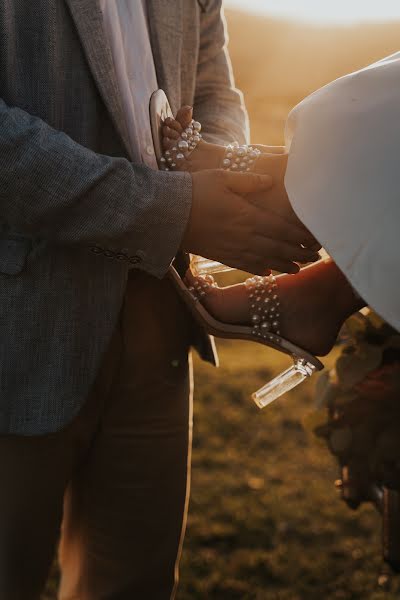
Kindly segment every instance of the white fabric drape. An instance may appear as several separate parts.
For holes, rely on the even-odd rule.
[[[400,52],[366,68],[336,80],[308,97],[293,110],[288,119],[286,135],[287,146],[290,152],[285,184],[295,212],[329,253],[352,285],[369,305],[394,327],[400,331],[400,268],[399,245],[400,213]]]

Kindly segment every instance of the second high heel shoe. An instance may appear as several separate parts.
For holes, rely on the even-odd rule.
[[[254,277],[246,281],[246,287],[249,293],[251,325],[236,325],[224,323],[214,318],[200,301],[205,297],[210,288],[216,285],[212,277],[208,276],[195,278],[193,286],[188,286],[172,265],[169,270],[169,276],[173,281],[180,296],[198,323],[204,327],[208,333],[217,337],[253,341],[267,346],[292,357],[293,365],[253,394],[252,398],[259,407],[263,408],[285,393],[298,385],[318,371],[322,370],[324,366],[316,357],[282,337],[279,329],[280,305],[274,276],[262,277]]]

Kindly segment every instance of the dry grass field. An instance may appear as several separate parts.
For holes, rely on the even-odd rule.
[[[309,382],[260,412],[248,396],[288,362],[272,351],[244,343],[224,342],[219,344],[222,365],[218,371],[196,361],[195,432],[193,462],[193,482],[190,515],[182,567],[182,579],[178,600],[394,600],[400,598],[400,582],[385,576],[380,554],[380,519],[371,507],[365,506],[356,512],[350,511],[337,497],[333,483],[338,474],[334,461],[309,432],[306,424],[313,407],[313,382]]]
[[[313,382],[309,382],[261,412],[250,399],[250,393],[285,366],[286,359],[260,346],[225,341],[219,344],[221,367],[217,370],[195,359],[196,383],[194,421],[195,425],[191,506],[181,571],[181,583],[177,600],[397,600],[400,596],[400,581],[385,576],[380,554],[380,519],[371,507],[365,506],[356,512],[349,511],[337,498],[333,483],[337,475],[336,464],[309,432],[305,423],[313,408]],[[49,582],[48,591],[42,600],[56,600],[56,574]],[[150,594],[143,600],[153,600]]]
[[[195,359],[196,381],[192,495],[188,528],[182,563],[179,600],[394,600],[400,598],[400,582],[395,578],[385,576],[380,554],[380,524],[378,515],[368,505],[353,513],[338,500],[333,484],[338,472],[333,460],[307,430],[303,422],[313,408],[313,382],[307,384],[260,412],[249,398],[250,394],[272,374],[283,367],[286,361],[277,354],[251,344],[225,342],[219,344],[222,366],[217,371]],[[238,86],[244,91],[251,118],[253,142],[278,144],[282,142],[284,121],[290,109],[307,94],[332,79],[397,50],[400,25],[377,25],[329,29],[263,19],[229,12],[230,46]],[[55,580],[53,576],[44,600],[55,600]]]

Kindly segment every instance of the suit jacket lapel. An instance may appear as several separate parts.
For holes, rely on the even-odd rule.
[[[128,155],[130,154],[128,137],[122,108],[116,75],[111,52],[104,29],[103,18],[98,0],[66,0],[72,15],[86,55],[88,63],[100,93],[116,128],[121,137]]]
[[[184,0],[151,0],[147,0],[148,16],[152,47],[159,87],[165,91],[169,99],[173,111],[176,112],[180,106],[181,93],[180,84],[180,62],[183,26],[182,19],[182,5]]]

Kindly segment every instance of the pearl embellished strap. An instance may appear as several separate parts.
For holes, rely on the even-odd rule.
[[[280,330],[280,303],[277,288],[276,278],[272,275],[263,277],[259,276],[255,276],[246,280],[245,285],[250,302],[250,320],[252,327],[252,335],[256,338],[260,338],[274,342],[279,342]],[[189,290],[194,297],[200,301],[209,293],[210,289],[219,286],[211,275],[197,277]]]
[[[192,152],[196,149],[202,138],[201,131],[202,127],[200,122],[192,120],[190,124],[182,133],[177,141],[177,144],[170,150],[165,151],[160,160],[161,166],[161,170],[168,171],[176,169],[179,163],[181,163],[189,157]]]
[[[189,290],[195,298],[200,300],[206,296],[210,289],[214,287],[219,287],[215,280],[211,275],[205,275],[196,277],[193,286],[189,287]]]
[[[226,147],[225,157],[222,162],[222,169],[229,171],[248,172],[254,169],[256,163],[261,153],[259,149],[244,145],[242,147],[236,142]]]
[[[280,303],[277,289],[276,278],[272,275],[264,277],[257,276],[247,279],[245,285],[247,289],[250,302],[250,315],[252,326],[252,331],[254,336],[273,341],[277,341],[277,336],[280,336]]]

